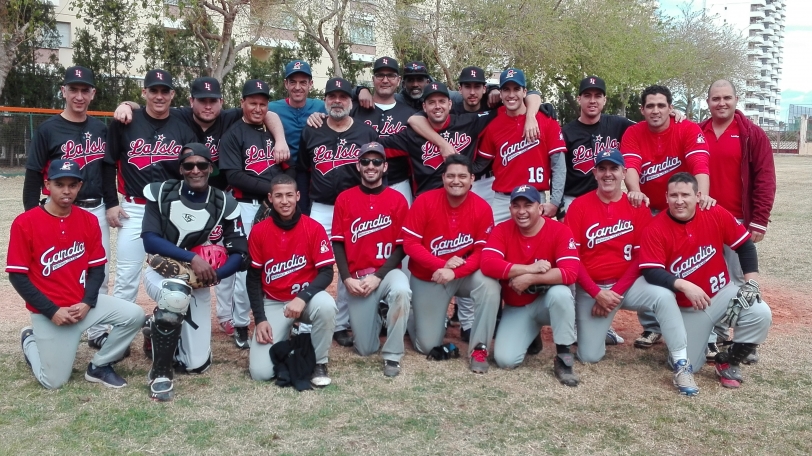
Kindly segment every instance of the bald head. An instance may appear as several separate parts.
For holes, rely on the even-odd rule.
[[[735,86],[729,81],[724,79],[721,79],[716,81],[711,84],[708,90],[708,100],[711,96],[711,92],[714,88],[729,87],[732,91],[734,97],[738,96],[737,95]]]
[[[734,119],[738,99],[735,88],[731,82],[727,80],[718,80],[709,86],[707,102],[710,114],[715,124],[726,127]]]

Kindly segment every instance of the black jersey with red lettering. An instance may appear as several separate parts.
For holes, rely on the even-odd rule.
[[[72,122],[59,115],[55,115],[44,122],[39,126],[29,147],[26,165],[26,169],[42,173],[47,180],[47,169],[51,161],[57,159],[69,159],[77,162],[81,170],[83,181],[82,187],[76,200],[98,199],[102,197],[102,164],[106,149],[107,127],[103,122],[89,115],[84,122]],[[47,189],[42,188],[44,194],[48,194]]]
[[[416,196],[430,190],[442,187],[442,175],[445,170],[444,160],[438,147],[418,134],[412,128],[408,128],[402,132],[396,135],[381,138],[379,142],[385,147],[387,157],[408,156],[411,160],[413,179],[413,189]],[[495,118],[497,111],[487,111],[482,113],[475,113],[459,115],[450,115],[438,133],[450,143],[458,153],[464,155],[474,161],[478,136],[489,122]]]
[[[276,164],[273,150],[275,143],[273,135],[262,125],[254,125],[243,122],[238,122],[224,134],[220,142],[220,168],[223,173],[231,170],[246,171],[233,178],[229,175],[229,180],[235,199],[252,199],[263,200],[270,189],[270,182],[276,176],[292,168],[292,164],[288,162]],[[259,182],[264,190],[259,192],[254,190]]]
[[[598,153],[611,148],[620,149],[620,141],[627,128],[636,123],[621,116],[602,114],[598,123],[591,125],[587,125],[576,119],[565,125],[562,129],[566,145],[566,163],[567,171],[564,191],[565,195],[577,197],[597,189],[597,183],[592,173],[594,166],[594,160]]]
[[[408,118],[416,112],[414,109],[405,103],[399,102],[395,102],[394,106],[389,109],[385,110],[376,105],[374,109],[366,109],[359,106],[354,109],[351,115],[356,121],[360,121],[372,127],[382,137],[393,135],[405,130],[408,125]],[[410,167],[409,158],[404,156],[393,158],[388,161],[387,181],[389,185],[395,184],[408,180],[410,176]]]
[[[232,125],[241,120],[243,111],[239,108],[225,109],[221,110],[219,115],[209,127],[204,131],[201,127],[195,120],[192,107],[181,107],[170,111],[171,114],[178,117],[194,132],[197,137],[197,142],[204,144],[210,149],[213,164],[219,167],[219,143],[224,133],[229,130]],[[215,187],[223,190],[227,187],[227,183],[224,173],[219,172],[215,175],[211,175],[209,179],[209,184]]]
[[[146,114],[146,108],[134,110],[132,121],[126,125],[114,120],[108,127],[107,146],[104,162],[118,166],[118,192],[127,196],[143,198],[143,190],[146,185],[155,182],[161,182],[171,179],[182,179],[179,170],[178,157],[182,149],[183,145],[197,141],[194,132],[177,117],[170,115],[164,119],[155,119]]]
[[[321,204],[334,205],[338,194],[360,183],[360,174],[356,167],[361,146],[370,142],[378,140],[378,133],[371,127],[362,122],[356,121],[345,131],[337,132],[329,127],[326,119],[320,128],[315,128],[308,126],[303,129],[300,144],[297,168],[310,174],[310,199]]]

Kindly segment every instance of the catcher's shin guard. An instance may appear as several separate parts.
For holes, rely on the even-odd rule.
[[[758,346],[758,344],[746,343],[734,343],[728,351],[729,355],[729,364],[735,366],[739,366]]]
[[[150,335],[152,342],[152,353],[153,363],[149,374],[151,398],[158,401],[167,401],[172,399],[174,394],[172,381],[173,375],[173,360],[180,336],[184,315],[188,309],[191,298],[191,287],[182,281],[173,279],[167,279],[162,282],[162,288],[158,303],[158,307],[151,322]]]

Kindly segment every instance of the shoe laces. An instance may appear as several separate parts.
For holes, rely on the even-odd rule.
[[[675,374],[675,378],[678,384],[683,387],[697,387],[697,385],[692,374],[692,366],[686,362],[684,365],[677,364],[675,365],[677,368]]]

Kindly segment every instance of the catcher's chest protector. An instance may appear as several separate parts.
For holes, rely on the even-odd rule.
[[[158,198],[159,206],[162,218],[162,225],[165,238],[179,247],[186,249],[208,242],[211,231],[221,223],[225,210],[225,195],[223,191],[210,187],[208,200],[203,203],[191,203],[182,199],[180,193],[182,182],[174,180],[164,182],[161,186]]]

